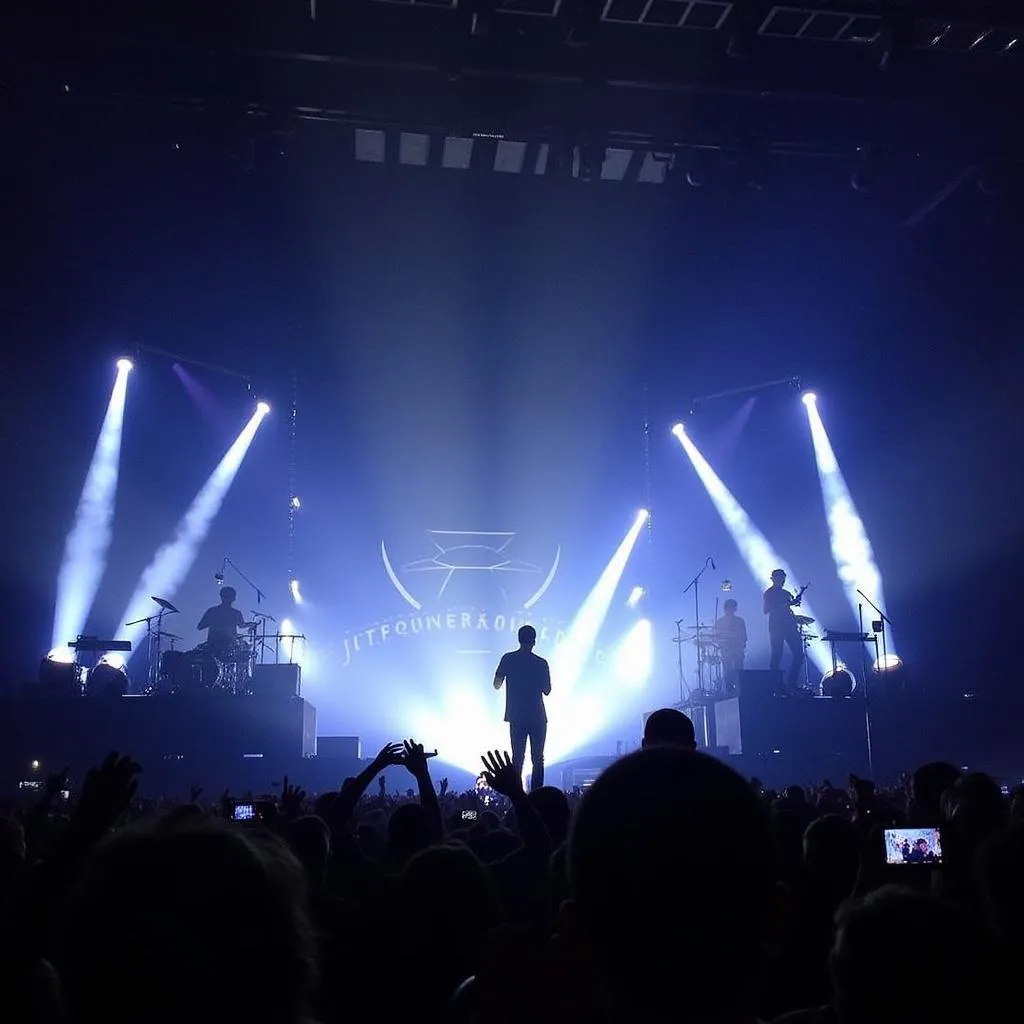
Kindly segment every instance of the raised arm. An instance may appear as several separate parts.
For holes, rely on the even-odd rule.
[[[503,656],[495,672],[493,683],[494,690],[500,690],[506,678],[507,673],[505,657]]]
[[[331,803],[327,812],[327,823],[332,830],[343,830],[347,825],[364,793],[376,776],[386,768],[404,763],[404,752],[402,746],[394,743],[387,743],[380,751],[372,762],[359,775],[340,791]]]

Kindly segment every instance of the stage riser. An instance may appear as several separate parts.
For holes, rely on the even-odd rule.
[[[234,765],[239,773],[269,773],[262,766],[296,763],[315,754],[316,712],[312,705],[300,698],[280,699],[204,695],[185,697],[130,697],[107,699],[23,700],[0,703],[0,753],[5,789],[26,776],[31,761],[38,760],[44,773],[68,766],[77,779],[112,750],[131,755],[143,764],[151,778],[161,773],[182,771],[198,782],[214,771],[219,775]]]

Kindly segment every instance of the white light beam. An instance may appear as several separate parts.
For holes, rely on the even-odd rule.
[[[67,537],[58,578],[51,647],[59,647],[77,638],[84,628],[103,574],[111,539],[117,487],[127,385],[131,364],[124,359],[118,362],[117,373],[97,442],[76,510],[75,519]]]
[[[872,547],[835,455],[813,396],[805,396],[804,401],[807,413],[829,533],[831,549],[838,576],[854,614],[858,615],[863,600],[856,591],[862,589],[882,610],[886,608],[882,577],[877,565]],[[895,655],[892,635],[886,632],[886,652]],[[865,608],[868,623],[876,616],[869,606]]]
[[[723,522],[729,531],[752,574],[765,587],[774,568],[782,569],[790,579],[796,579],[788,565],[775,550],[762,532],[757,528],[741,505],[708,463],[681,426],[677,425],[673,431],[696,470]],[[831,668],[831,657],[824,644],[819,641],[810,643],[808,654],[815,666],[822,672]],[[816,618],[806,599],[802,603],[803,614]]]
[[[122,617],[122,623],[144,617],[152,608],[151,596],[172,597],[191,568],[200,546],[221,506],[259,427],[268,410],[261,404],[223,457],[177,525],[172,539],[158,550],[149,566],[145,569]],[[134,644],[146,631],[143,623],[121,631],[122,636]]]

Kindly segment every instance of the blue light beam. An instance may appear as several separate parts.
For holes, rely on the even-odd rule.
[[[193,565],[196,555],[212,524],[255,436],[258,428],[269,410],[260,405],[223,457],[177,525],[172,539],[158,550],[150,564],[144,571],[120,621],[127,622],[146,616],[152,607],[151,595],[171,598]],[[122,631],[122,636],[135,644],[145,632],[144,623]]]
[[[763,587],[767,586],[772,570],[782,568],[790,579],[796,579],[788,565],[753,522],[735,497],[714,471],[681,426],[677,425],[672,430],[688,456],[721,518],[734,540],[740,553],[754,577]],[[831,668],[831,657],[825,645],[819,641],[810,643],[808,654],[814,665],[822,672]],[[816,618],[806,599],[802,602],[803,614]]]
[[[815,397],[810,393],[804,397],[829,533],[831,549],[838,576],[855,616],[859,614],[859,607],[863,602],[856,590],[863,590],[882,610],[886,607],[882,577],[865,527],[851,496],[817,407]],[[895,654],[891,633],[887,633],[887,654]],[[872,609],[866,608],[868,621],[875,617]]]
[[[132,363],[123,359],[117,363],[117,373],[104,418],[76,510],[74,522],[67,536],[58,578],[51,647],[57,648],[76,638],[84,628],[104,571],[112,534],[128,377]]]

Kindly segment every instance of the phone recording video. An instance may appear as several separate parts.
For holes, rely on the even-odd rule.
[[[236,803],[233,808],[232,817],[232,821],[249,821],[256,819],[256,809],[254,803]]]
[[[884,835],[886,862],[889,865],[911,864],[936,866],[942,864],[942,855],[940,831],[936,826],[924,828],[899,828],[885,829]]]
[[[461,820],[465,822],[474,822],[478,820],[478,810],[466,809],[461,812]]]

